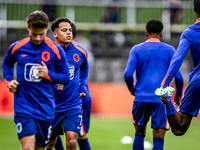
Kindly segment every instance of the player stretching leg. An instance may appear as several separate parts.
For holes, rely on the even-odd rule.
[[[191,49],[191,53],[194,67],[192,69],[190,73],[189,80],[189,84],[185,92],[183,99],[182,99],[179,111],[177,112],[174,107],[171,100],[163,99],[162,97],[162,101],[166,104],[169,123],[172,129],[172,132],[176,135],[183,135],[188,129],[190,125],[192,118],[197,116],[200,106],[200,62],[199,64],[200,56],[200,49],[199,45],[200,43],[199,39],[200,35],[200,0],[194,0],[194,11],[196,14],[197,18],[196,22],[185,30],[182,34],[180,38],[180,42],[176,52],[170,64],[170,66],[162,83],[162,85],[166,86],[167,85],[171,82],[173,76],[180,67],[188,51]]]

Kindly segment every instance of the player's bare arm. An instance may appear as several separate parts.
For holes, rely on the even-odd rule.
[[[19,84],[17,80],[13,79],[8,85],[8,88],[10,92],[15,93],[17,91],[17,87]]]

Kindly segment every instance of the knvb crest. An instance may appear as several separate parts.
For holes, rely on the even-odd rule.
[[[43,79],[40,77],[39,78],[38,71],[37,67],[42,65],[33,63],[28,63],[25,65],[24,76],[24,77],[26,81],[35,82],[39,82]]]
[[[74,61],[79,62],[80,59],[78,54],[73,54],[73,57]]]
[[[50,60],[50,52],[46,51],[43,51],[42,54],[42,59],[45,63],[46,62]]]

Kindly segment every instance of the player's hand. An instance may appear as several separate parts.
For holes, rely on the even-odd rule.
[[[15,93],[17,91],[17,87],[19,84],[19,82],[18,81],[14,79],[15,80],[10,81],[8,85],[8,88],[10,92]]]
[[[178,109],[179,105],[175,102],[173,104],[176,110]]]
[[[165,99],[162,97],[159,98],[162,100],[162,103],[166,104],[170,102],[170,99]]]
[[[63,90],[64,85],[62,84],[57,84],[57,90]]]
[[[79,97],[86,97],[87,95],[87,93],[85,92],[81,92],[80,94],[79,92]]]
[[[42,65],[37,67],[38,71],[38,75],[43,78],[48,74],[48,69],[46,65],[42,60],[41,63]]]

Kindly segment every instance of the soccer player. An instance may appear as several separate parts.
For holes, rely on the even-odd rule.
[[[156,89],[160,84],[169,67],[170,61],[175,53],[175,49],[171,46],[167,44],[160,41],[162,34],[163,24],[158,20],[151,19],[147,22],[146,27],[146,35],[148,38],[146,41],[132,47],[124,74],[125,81],[130,92],[135,97],[133,106],[132,111],[132,117],[135,129],[135,136],[133,144],[133,150],[144,150],[144,140],[146,132],[146,125],[148,122],[151,115],[151,128],[153,128],[153,150],[163,150],[164,138],[166,130],[169,129],[166,112],[165,110],[165,106],[161,101],[154,93]],[[182,93],[183,82],[183,78],[180,69],[175,76],[175,80],[177,88],[176,95],[180,95],[175,98],[181,97]],[[137,82],[134,85],[133,74],[136,69]]]
[[[66,59],[64,53],[63,49],[57,44],[46,36],[48,28],[48,17],[44,12],[40,11],[35,11],[31,13],[27,19],[27,28],[29,33],[29,37],[23,39],[11,44],[5,57],[3,63],[3,71],[4,77],[8,85],[9,91],[14,93],[14,120],[16,124],[16,128],[19,140],[20,140],[22,150],[44,150],[46,146],[50,139],[51,131],[55,113],[55,97],[54,93],[55,89],[55,83],[67,84],[69,81],[69,72]],[[17,65],[17,79],[13,79],[14,67],[15,62]]]
[[[86,92],[86,96],[82,96],[83,93],[81,92],[79,96],[83,97],[82,98],[82,107],[83,111],[82,122],[81,130],[80,134],[78,138],[78,143],[80,150],[89,150],[91,149],[90,146],[88,139],[88,134],[90,122],[91,107],[91,103],[92,97],[88,87],[88,84],[86,83],[82,84],[80,85],[82,85],[84,89],[87,88],[86,90],[83,90]],[[55,146],[56,150],[58,149],[58,150],[62,149],[62,142],[60,136],[58,136],[57,139]],[[75,25],[72,21],[70,24],[72,29],[72,34],[73,38],[71,39],[74,39],[77,33],[77,30]],[[86,74],[86,76],[88,75],[83,72],[85,71],[80,70],[80,81]],[[76,41],[72,40],[72,43],[80,47],[80,46]]]
[[[66,145],[67,149],[71,150],[75,150],[77,149],[76,145],[78,137],[81,131],[82,121],[82,101],[81,97],[86,96],[87,84],[88,69],[87,54],[85,50],[78,46],[73,44],[72,39],[72,29],[70,23],[72,22],[66,18],[58,18],[52,22],[51,28],[53,32],[53,36],[55,37],[57,43],[63,46],[63,48],[65,51],[67,60],[69,65],[70,75],[70,82],[63,87],[62,85],[58,84],[56,92],[56,112],[54,124],[50,143],[48,145],[48,149],[52,149],[56,140],[57,136],[62,133],[63,129],[61,127],[63,126],[66,137]],[[83,73],[80,81],[80,69]]]
[[[92,98],[91,94],[89,90],[87,82],[82,82],[82,78],[83,79],[88,77],[88,73],[84,71],[81,70],[80,73],[80,77],[81,83],[82,83],[80,88],[81,88],[85,89],[80,91],[86,91],[86,96],[82,96],[82,106],[83,112],[82,123],[81,132],[78,138],[78,143],[80,150],[89,150],[91,149],[90,146],[88,139],[88,134],[90,123],[91,106],[91,102]],[[73,38],[74,39],[77,33],[77,30],[75,25],[72,21],[71,23]],[[71,42],[80,47],[78,43],[75,41],[73,41]],[[86,79],[85,81],[87,81]]]
[[[171,82],[173,76],[181,66],[182,63],[189,49],[191,49],[191,53],[194,67],[192,69],[190,73],[189,80],[189,84],[184,94],[184,96],[181,102],[180,108],[178,112],[174,108],[172,103],[171,100],[162,99],[164,103],[166,103],[168,119],[173,133],[176,135],[183,135],[188,129],[190,125],[192,118],[197,116],[199,110],[200,104],[200,62],[200,48],[199,46],[200,42],[199,38],[200,34],[200,0],[194,0],[194,11],[196,14],[197,18],[196,22],[185,30],[182,34],[180,38],[180,42],[176,52],[170,64],[170,66],[162,83],[162,85],[166,86],[167,85]]]

